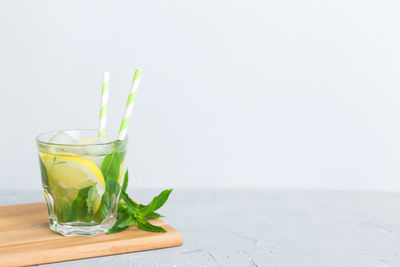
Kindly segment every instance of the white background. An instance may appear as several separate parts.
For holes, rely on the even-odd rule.
[[[400,2],[392,0],[356,0],[220,1],[50,1],[3,1],[0,7],[0,66],[1,88],[0,105],[1,133],[0,174],[1,189],[40,189],[40,181],[35,139],[37,134],[49,130],[67,128],[97,128],[102,70],[111,71],[108,129],[118,129],[135,66],[144,67],[144,74],[135,105],[133,119],[130,124],[129,167],[134,176],[132,187],[268,187],[400,190]]]

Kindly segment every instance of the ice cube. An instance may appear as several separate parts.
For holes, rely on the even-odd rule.
[[[83,148],[73,146],[74,145],[78,145],[79,143],[78,139],[75,137],[63,131],[59,131],[48,141],[51,143],[56,145],[50,145],[49,152],[52,154],[60,154],[58,153],[68,154],[81,155],[85,152]]]
[[[99,138],[85,138],[85,140],[81,139],[80,142],[83,144],[93,145],[85,147],[85,154],[87,155],[91,155],[92,156],[87,158],[92,161],[100,168],[105,157],[105,155],[109,154],[111,151],[111,146],[107,145],[96,145],[99,144],[106,144],[112,141],[113,140],[109,137],[107,136],[103,136]]]
[[[58,131],[50,140],[49,142],[51,143],[58,144],[65,144],[70,145],[77,144],[78,142],[78,140],[70,135],[63,131]]]
[[[112,141],[113,140],[109,137],[107,136],[103,136],[99,138],[90,138],[86,138],[82,143],[82,139],[81,138],[81,143],[90,145],[94,145],[85,147],[85,151],[87,155],[104,155],[110,153],[110,147],[112,146],[104,145],[96,145],[99,144],[106,144]]]

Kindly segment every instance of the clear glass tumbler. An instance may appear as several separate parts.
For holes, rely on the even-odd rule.
[[[42,183],[44,194],[48,209],[50,229],[66,236],[89,236],[106,232],[112,227],[116,220],[119,195],[125,169],[125,158],[128,138],[118,140],[109,137],[117,137],[117,132],[107,131],[105,137],[97,138],[98,130],[65,130],[44,133],[37,137]]]

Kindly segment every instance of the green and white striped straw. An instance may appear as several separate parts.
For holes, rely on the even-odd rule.
[[[103,79],[101,95],[101,106],[100,111],[99,130],[98,137],[100,137],[104,136],[106,127],[107,111],[108,97],[109,89],[109,85],[110,73],[104,70],[103,75]]]
[[[141,79],[143,70],[141,68],[137,68],[135,72],[130,91],[129,95],[125,109],[125,111],[121,125],[119,132],[118,140],[122,140],[125,138],[126,134],[133,108],[134,101],[136,97],[136,95]]]

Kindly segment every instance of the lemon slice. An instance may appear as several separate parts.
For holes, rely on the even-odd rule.
[[[68,202],[72,203],[73,199],[77,196],[79,190],[94,184],[97,192],[97,197],[94,204],[95,210],[96,211],[100,208],[101,198],[105,190],[105,181],[100,169],[96,164],[91,161],[84,158],[63,153],[62,155],[54,155],[44,154],[40,156],[46,168],[50,188],[54,193],[54,198],[65,198]]]

